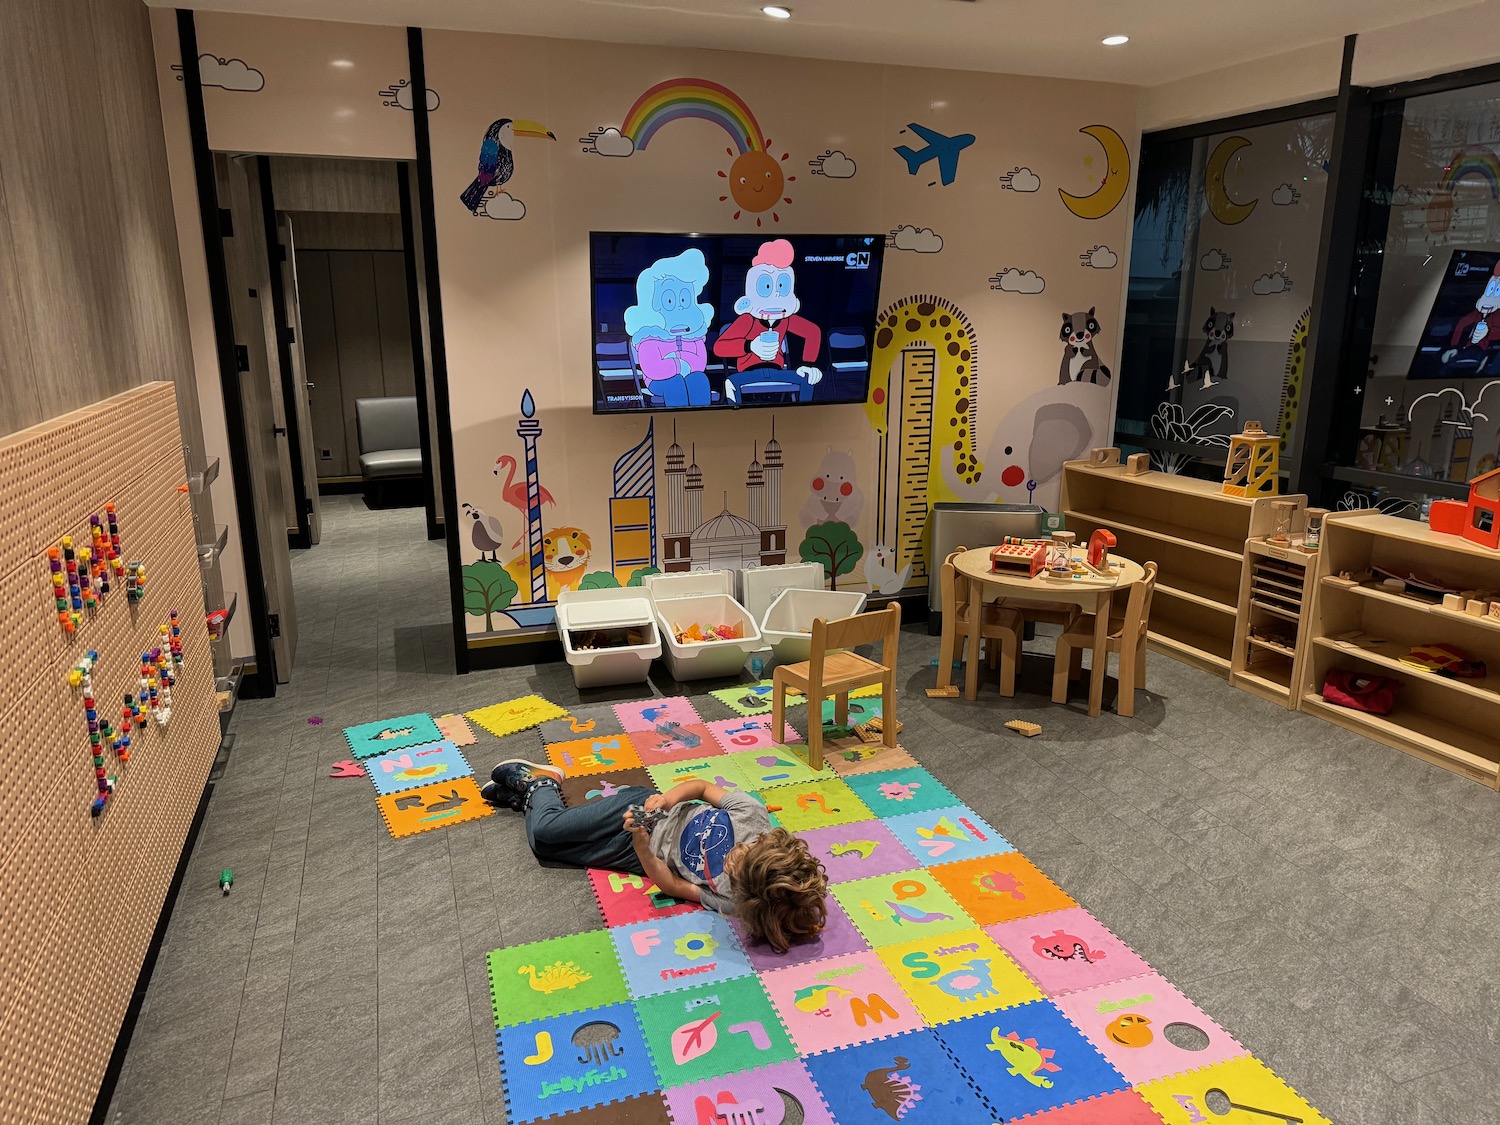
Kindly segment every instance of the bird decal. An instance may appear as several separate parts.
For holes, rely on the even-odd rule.
[[[865,566],[865,574],[872,587],[882,594],[893,595],[900,592],[910,577],[912,569],[911,562],[899,570],[894,567],[895,551],[890,547],[881,543],[873,548]]]
[[[464,502],[460,508],[474,521],[471,530],[471,541],[480,554],[481,561],[498,561],[496,553],[504,544],[504,531],[500,521],[479,508]]]
[[[505,501],[529,518],[529,504],[528,485],[526,481],[514,481],[518,465],[514,457],[506,455],[498,458],[492,471],[498,478],[503,468],[508,472],[502,488],[502,494]],[[549,505],[556,506],[556,501],[545,487],[538,485],[539,505]],[[517,538],[512,548],[519,547],[522,538]]]
[[[543,126],[532,121],[501,118],[492,122],[485,134],[480,150],[476,177],[460,196],[465,207],[474,215],[479,215],[487,193],[492,189],[497,190],[509,181],[514,171],[514,157],[511,148],[517,136],[534,137],[556,140],[555,135]]]

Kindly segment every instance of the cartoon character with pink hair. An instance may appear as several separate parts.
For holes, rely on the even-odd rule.
[[[713,346],[714,356],[734,361],[736,370],[729,375],[725,388],[726,401],[738,405],[745,390],[783,390],[795,392],[800,402],[810,401],[823,373],[816,365],[822,344],[822,329],[797,313],[801,303],[795,291],[794,250],[788,239],[776,239],[762,243],[747,272],[744,295],[735,302],[736,319],[720,334]],[[793,353],[800,358],[795,367],[791,367]]]

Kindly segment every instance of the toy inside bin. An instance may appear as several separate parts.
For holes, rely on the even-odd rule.
[[[820,617],[828,621],[859,614],[864,608],[867,596],[864,592],[795,588],[788,588],[776,597],[768,608],[762,622],[762,632],[766,642],[772,646],[777,664],[796,663],[810,658],[812,621]]]
[[[748,610],[731,595],[735,584],[733,572],[704,570],[669,574],[646,575],[643,582],[653,601],[666,662],[673,677],[679,681],[736,676],[742,670],[749,653],[763,647],[760,629]],[[701,640],[688,638],[697,636],[707,637]]]
[[[619,588],[560,591],[556,611],[557,625],[567,659],[579,689],[642,682],[648,678],[651,663],[663,653],[652,600],[639,588]]]

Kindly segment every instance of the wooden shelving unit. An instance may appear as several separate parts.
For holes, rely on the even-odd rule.
[[[1246,560],[1241,585],[1230,677],[1233,685],[1295,710],[1300,704],[1299,674],[1308,635],[1304,622],[1308,619],[1315,582],[1318,554],[1295,545],[1289,546],[1254,538],[1246,542]]]
[[[1270,498],[1249,499],[1223,495],[1219,483],[1155,472],[1133,475],[1122,466],[1097,466],[1087,460],[1065,464],[1060,500],[1069,526],[1084,542],[1095,528],[1104,526],[1116,534],[1120,553],[1138,562],[1154,560],[1160,567],[1149,632],[1151,646],[1167,654],[1225,677],[1230,675],[1247,538],[1270,532]],[[1277,498],[1300,500],[1305,507],[1305,497]]]
[[[1500,630],[1486,621],[1444,611],[1425,595],[1341,580],[1340,572],[1358,574],[1373,567],[1462,589],[1500,588],[1500,554],[1453,536],[1433,533],[1424,524],[1374,513],[1346,513],[1326,519],[1308,625],[1309,641],[1299,685],[1303,710],[1497,789],[1500,783]],[[1371,715],[1330,704],[1321,695],[1326,673],[1333,668],[1359,669],[1400,680],[1395,709],[1387,716]],[[1448,642],[1487,664],[1492,672],[1481,680],[1441,678],[1401,663],[1401,657],[1418,644]]]

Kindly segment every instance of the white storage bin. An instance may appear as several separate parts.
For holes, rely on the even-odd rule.
[[[786,590],[794,588],[820,590],[825,588],[825,574],[822,562],[800,562],[742,569],[738,573],[738,598],[757,622],[762,623],[771,603]]]
[[[858,614],[864,609],[867,596],[864,592],[797,588],[787,588],[771,604],[763,617],[762,628],[764,640],[772,646],[777,664],[795,663],[806,660],[810,656],[812,623],[815,619],[821,617],[829,621]]]
[[[556,609],[557,625],[567,659],[579,689],[642,682],[648,678],[651,663],[662,655],[662,645],[650,596],[639,587],[580,590],[566,589],[560,592]],[[643,643],[580,650],[575,645],[576,638],[589,631],[616,631],[638,630],[644,637]]]
[[[751,614],[732,595],[735,583],[733,571],[702,570],[679,573],[649,575],[642,579],[653,601],[668,669],[677,681],[737,676],[743,668],[749,653],[764,647],[760,629]],[[744,635],[739,639],[680,644],[676,639],[677,625],[685,628],[694,623],[739,625]]]

